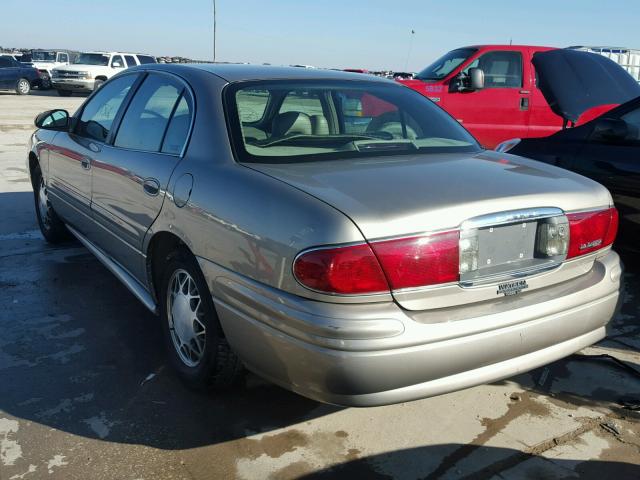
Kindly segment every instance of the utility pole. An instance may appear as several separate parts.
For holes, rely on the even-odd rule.
[[[216,60],[216,9],[216,0],[213,0],[213,61],[215,64]]]

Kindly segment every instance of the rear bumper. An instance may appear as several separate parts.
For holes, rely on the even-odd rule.
[[[618,255],[611,251],[595,261],[592,270],[574,281],[573,291],[563,284],[560,297],[551,289],[535,304],[514,299],[507,310],[489,314],[486,303],[478,307],[478,315],[459,320],[431,323],[424,321],[425,312],[414,314],[401,309],[394,303],[364,304],[359,305],[333,304],[304,300],[239,279],[204,260],[200,262],[210,284],[223,329],[231,345],[251,370],[279,385],[320,401],[349,406],[371,406],[402,402],[445,393],[505,378],[540,366],[566,356],[600,340],[605,336],[605,327],[617,309],[621,269]]]

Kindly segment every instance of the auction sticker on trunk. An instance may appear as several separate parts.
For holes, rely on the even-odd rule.
[[[498,285],[497,295],[504,294],[502,295],[508,296],[515,295],[519,293],[528,287],[526,280],[518,280],[515,281],[504,283]]]

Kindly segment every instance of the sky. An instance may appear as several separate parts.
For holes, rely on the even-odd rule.
[[[492,43],[507,43],[556,46],[587,45],[621,46],[639,48],[640,0],[537,0],[530,2],[515,2],[511,0],[401,0],[217,0],[217,61],[313,65],[318,67],[384,69],[418,71],[449,50],[466,45]],[[1,0],[0,19],[0,47],[63,48],[78,50],[118,50],[210,60],[213,56],[213,0],[31,0],[25,10],[25,0]]]

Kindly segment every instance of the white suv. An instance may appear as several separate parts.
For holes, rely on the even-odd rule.
[[[77,56],[77,53],[63,50],[33,50],[31,53],[31,62],[35,68],[39,69],[41,81],[40,88],[43,89],[47,89],[51,88],[51,75],[53,69],[59,67],[73,63]]]
[[[142,64],[156,63],[155,57],[149,55],[115,52],[88,52],[80,54],[73,64],[54,68],[52,72],[52,84],[60,96],[71,96],[74,91],[81,92],[90,92],[100,87],[110,77],[127,68]]]

